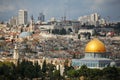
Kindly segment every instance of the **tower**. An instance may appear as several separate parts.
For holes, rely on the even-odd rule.
[[[99,20],[99,15],[96,13],[90,15],[91,19],[91,21],[95,22]]]
[[[33,14],[31,17],[29,29],[29,32],[33,32],[34,30],[34,19]]]
[[[27,11],[23,10],[19,10],[18,15],[18,23],[19,25],[23,24],[27,24],[27,21],[28,15]]]
[[[93,14],[91,14],[90,17],[91,21],[93,25],[98,26],[99,22],[98,22],[100,18],[99,14],[95,13]]]
[[[15,45],[13,56],[13,59],[19,59],[19,57],[18,48],[16,44]]]

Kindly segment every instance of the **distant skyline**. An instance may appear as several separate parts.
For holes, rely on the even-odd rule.
[[[7,21],[13,16],[17,16],[18,12],[18,10],[23,9],[28,11],[28,13],[29,17],[28,15],[29,19],[31,15],[33,15],[35,19],[36,20],[37,20],[37,16],[38,18],[40,12],[43,12],[45,15],[46,20],[48,20],[53,17],[57,18],[55,19],[61,19],[65,14],[67,18],[68,19],[77,20],[78,18],[78,17],[91,14],[96,12],[100,14],[102,18],[108,19],[109,17],[110,21],[120,21],[120,0],[0,0],[0,21]]]

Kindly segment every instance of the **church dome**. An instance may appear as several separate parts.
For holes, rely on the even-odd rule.
[[[102,53],[106,52],[106,50],[105,46],[101,41],[96,38],[92,40],[86,45],[85,52],[88,53]]]
[[[18,36],[21,38],[26,38],[27,36],[31,36],[33,34],[30,32],[23,32]]]

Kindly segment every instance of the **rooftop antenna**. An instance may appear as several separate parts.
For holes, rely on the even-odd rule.
[[[107,16],[108,20],[108,25],[110,21],[110,16]]]
[[[63,5],[64,9],[64,11],[62,19],[64,21],[66,21],[67,16],[66,18],[67,14],[68,7],[69,9],[68,2],[70,0],[66,0],[64,3],[64,7]]]

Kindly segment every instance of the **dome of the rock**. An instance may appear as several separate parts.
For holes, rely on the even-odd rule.
[[[106,51],[105,45],[102,43],[104,42],[102,42],[96,38],[94,39],[87,43],[89,44],[86,45],[85,52],[88,53],[105,53]]]

